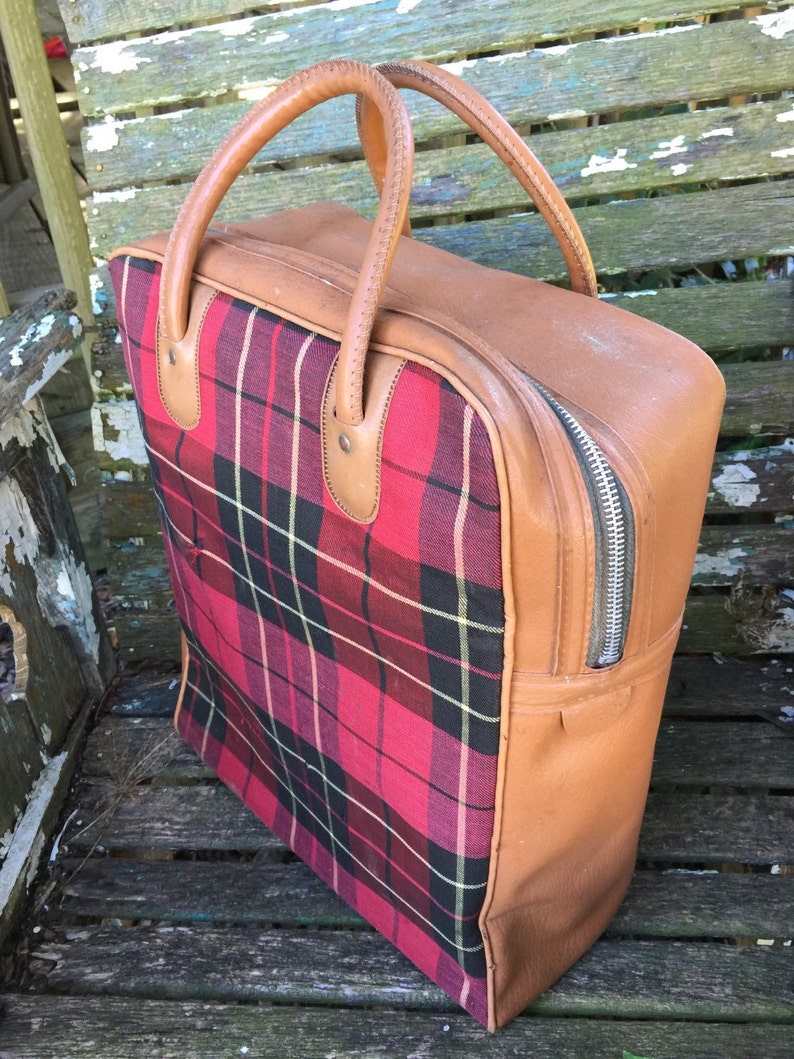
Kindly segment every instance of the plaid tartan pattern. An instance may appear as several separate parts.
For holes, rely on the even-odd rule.
[[[124,257],[111,263],[127,361],[151,461],[177,606],[190,648],[189,672],[178,728],[206,762],[296,853],[449,995],[481,1021],[487,1021],[486,968],[478,920],[486,889],[493,825],[503,659],[504,604],[501,586],[500,501],[489,437],[477,414],[449,384],[425,367],[406,363],[394,395],[383,438],[381,510],[371,525],[359,524],[339,511],[323,485],[320,422],[323,388],[339,348],[335,343],[224,294],[217,294],[206,316],[199,353],[202,411],[199,427],[184,432],[169,419],[158,395],[154,347],[159,265]]]

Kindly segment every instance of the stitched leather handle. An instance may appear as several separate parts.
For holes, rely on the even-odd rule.
[[[413,89],[432,97],[463,119],[495,152],[527,192],[555,235],[563,254],[574,290],[597,298],[597,283],[591,258],[582,233],[568,205],[545,169],[522,139],[502,116],[481,96],[462,79],[434,65],[419,60],[381,63],[376,67],[395,87]],[[376,185],[379,190],[388,171],[383,124],[367,101],[358,99],[357,114],[360,136]],[[406,225],[403,232],[410,235],[410,228]]]
[[[190,190],[171,233],[163,261],[159,306],[158,363],[161,396],[170,414],[183,426],[194,425],[199,419],[198,390],[194,396],[195,406],[186,416],[184,392],[179,402],[181,414],[173,414],[170,397],[176,387],[169,385],[169,372],[175,383],[189,374],[197,379],[195,352],[187,335],[191,279],[202,240],[213,214],[237,175],[272,137],[300,115],[327,99],[350,93],[363,98],[380,115],[384,164],[381,199],[371,239],[363,259],[341,345],[337,375],[336,413],[338,420],[351,425],[361,424],[364,364],[375,315],[408,208],[413,168],[413,135],[406,108],[393,86],[373,68],[349,59],[322,62],[283,82],[275,91],[258,103],[223,140]]]

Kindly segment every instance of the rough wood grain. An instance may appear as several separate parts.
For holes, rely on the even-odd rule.
[[[67,941],[44,945],[36,954],[55,964],[48,977],[50,987],[63,991],[187,1000],[267,1000],[293,1003],[399,1007],[427,1010],[455,1010],[450,1001],[383,938],[370,932],[336,930],[323,933],[181,926],[149,928],[88,927],[67,931]],[[794,952],[783,948],[731,948],[724,945],[646,941],[600,941],[529,1009],[540,1014],[594,1016],[620,1013],[621,1017],[759,1021],[791,1021],[794,1017],[794,995],[791,982]]]
[[[759,526],[706,526],[702,529],[692,584],[700,586],[724,586],[734,584],[740,573],[745,586],[784,585],[789,581],[794,560],[794,527],[757,525]]]
[[[153,27],[195,22],[233,15],[251,10],[250,0],[157,0],[156,6],[141,9],[122,0],[58,0],[71,41],[94,40],[149,29]],[[572,0],[566,6],[565,16],[546,7],[537,0],[528,0],[524,5],[527,23],[526,31],[536,34],[538,39],[548,39],[576,32],[582,33],[647,23],[649,14],[637,0],[607,0],[595,9],[584,0]],[[732,9],[727,0],[701,0],[691,3],[665,0],[654,5],[652,21],[660,22]],[[274,0],[256,3],[257,11],[296,6],[308,0],[289,0],[279,3]],[[440,17],[431,0],[427,6],[429,18]],[[491,4],[497,15],[502,13],[503,5]],[[329,4],[329,16],[333,15],[335,5]],[[395,6],[390,0],[380,6]]]
[[[82,325],[72,311],[75,303],[74,295],[64,290],[56,290],[15,311],[0,321],[0,423],[6,423],[23,405],[27,404],[69,359],[82,333]]]
[[[593,128],[544,136],[537,148],[555,180],[569,198],[582,199],[640,191],[644,196],[654,189],[682,183],[682,173],[697,184],[722,179],[727,171],[739,178],[789,174],[790,158],[781,152],[787,143],[782,124],[765,104],[767,135],[710,138],[698,143],[698,129],[703,135],[716,125],[709,112]],[[528,210],[528,197],[489,149],[478,145],[418,154],[410,211],[413,220],[483,214],[493,210]],[[354,162],[255,174],[239,178],[226,195],[216,215],[225,222],[236,222],[287,208],[298,208],[319,200],[338,200],[371,217],[378,203],[366,163]],[[190,185],[179,184],[96,192],[89,201],[92,241],[96,255],[106,257],[113,249],[156,231],[171,228]],[[696,202],[688,194],[620,202],[582,210],[580,223],[589,220],[591,230],[584,229],[598,271],[604,273],[651,266],[631,263],[631,257],[614,260],[623,247],[610,246],[609,265],[600,256],[608,249],[591,241],[604,224],[621,227],[627,208],[644,204],[648,220],[686,209],[693,228],[691,238],[698,240],[702,210],[714,222],[712,211],[721,200],[711,192],[701,193]],[[765,253],[778,244],[781,228],[778,224],[774,240],[747,250],[731,250],[731,238],[748,238],[743,216],[721,216],[719,251],[700,252],[699,262]],[[779,200],[785,192],[771,186],[723,190],[720,194],[741,195],[744,214],[756,204],[750,190],[764,202],[770,193]],[[666,234],[664,265],[693,250],[672,228]],[[758,111],[746,106],[729,124],[749,123]],[[691,123],[692,145],[670,147],[678,134],[685,136]],[[435,232],[452,230],[433,228],[416,235],[432,242]],[[486,263],[520,272],[503,259]],[[477,238],[489,228],[463,226]],[[546,278],[549,265],[544,261],[536,275]],[[552,245],[551,232],[539,246]],[[780,200],[778,210],[790,209]]]
[[[104,850],[227,850],[274,853],[284,847],[231,792],[220,786],[157,787],[143,786],[124,794],[115,786],[99,787],[92,785],[83,791],[79,805],[80,812],[65,839],[70,852],[89,849],[96,841]],[[731,861],[763,865],[789,862],[793,841],[794,799],[785,797],[733,796],[651,793],[640,841],[640,858],[649,861],[714,864]]]
[[[361,930],[365,922],[301,862],[282,864],[255,861],[250,863],[173,860],[169,861],[135,861],[104,856],[87,861],[69,860],[62,865],[67,880],[62,886],[59,910],[66,918],[84,922],[93,918],[192,923],[278,924],[283,928],[318,926]],[[786,939],[791,931],[791,903],[794,898],[794,877],[782,875],[662,873],[639,871],[608,931],[613,935],[627,934],[646,937],[737,938]]]
[[[671,787],[794,788],[794,742],[782,731],[762,721],[727,724],[680,720],[664,722],[659,733],[652,782],[654,788]],[[170,718],[130,718],[111,716],[103,719],[90,735],[83,757],[83,775],[99,782],[116,779],[134,770],[140,779],[161,784],[197,782],[214,775],[174,731]]]
[[[558,1059],[562,1056],[652,1056],[656,1059],[680,1059],[685,1055],[703,1059],[790,1059],[790,1026],[776,1025],[567,1018],[522,1017],[492,1036],[467,1016],[382,1010],[377,1013],[347,1009],[342,1016],[334,1009],[225,1004],[190,1001],[171,1002],[110,997],[5,995],[0,1023],[5,1047],[15,1059],[51,1059],[55,1046],[73,1059],[191,1059],[232,1059],[244,1054],[249,1059],[269,1059],[300,1042],[300,1054],[307,1059],[371,1059],[375,1056],[422,1056],[431,1059],[458,1059],[475,1056],[490,1059]]]
[[[790,86],[790,45],[759,33],[756,25],[743,20],[716,24],[676,37],[676,63],[670,63],[670,36],[650,33],[591,41],[566,49],[539,49],[466,63],[461,74],[511,122],[524,128],[542,123],[565,125],[566,115],[626,112],[635,117],[650,109],[700,98],[715,100],[752,85],[753,94],[760,90],[759,75],[769,91]],[[202,168],[215,146],[252,105],[246,100],[208,108],[196,108],[126,120],[102,121],[85,129],[83,141],[91,189],[95,190],[192,177]],[[273,140],[257,159],[258,164],[322,155],[347,156],[361,152],[349,102],[331,102],[304,117]],[[698,114],[677,113],[682,134],[691,129],[691,157],[669,156],[666,166],[695,160],[710,144],[726,147],[736,121],[749,136],[764,108],[712,107]],[[449,111],[415,93],[405,94],[417,140],[421,142],[460,130],[461,124]],[[643,123],[622,124],[623,140],[617,148],[640,146]],[[532,136],[532,148],[548,164],[554,137]]]

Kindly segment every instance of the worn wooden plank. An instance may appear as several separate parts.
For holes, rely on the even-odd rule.
[[[674,659],[665,699],[665,716],[669,718],[678,717],[754,717],[760,709],[779,704],[787,704],[792,697],[792,676],[794,665],[791,659],[745,659],[677,655]]]
[[[713,465],[711,485],[707,500],[707,513],[712,514],[786,513],[792,509],[792,478],[794,450],[790,444],[781,446],[717,453]]]
[[[731,602],[729,596],[720,594],[702,596],[690,594],[686,601],[683,624],[677,647],[680,654],[718,654],[722,655],[775,654],[789,654],[794,652],[794,624],[790,599],[771,586],[771,590],[742,589],[737,601]]]
[[[707,526],[702,529],[693,575],[692,584],[700,586],[724,586],[733,584],[741,573],[744,585],[755,586],[785,584],[789,581],[794,560],[794,523],[787,526]]]
[[[690,722],[676,720],[662,722],[655,753],[652,783],[653,789],[713,786],[725,786],[735,788],[794,788],[794,742],[781,730],[761,721],[754,723]]]
[[[82,332],[82,325],[72,311],[75,303],[74,295],[64,290],[52,291],[28,305],[15,311],[0,321],[0,422],[4,423],[35,395],[69,359]]]
[[[709,111],[633,122],[544,135],[537,146],[552,175],[568,197],[582,199],[641,190],[645,194],[660,187],[722,179],[727,171],[741,178],[791,173],[791,159],[786,153],[786,124],[775,120],[784,103],[745,107],[729,123],[741,128],[764,109],[764,131],[748,137],[713,137],[698,143],[698,128],[704,134],[716,124]],[[474,145],[418,155],[410,215],[418,221],[438,216],[475,215],[494,210],[529,209],[527,195],[487,147]],[[240,177],[225,196],[216,216],[229,223],[288,208],[297,208],[321,199],[342,201],[358,211],[372,216],[377,200],[366,162],[351,162]],[[179,184],[96,192],[89,201],[92,241],[97,256],[104,257],[117,246],[172,226],[190,185]],[[627,263],[605,266],[590,240],[602,224],[622,225],[628,208],[643,206],[650,217],[686,208],[690,218],[703,210],[710,211],[716,191],[692,200],[688,194],[590,207],[580,213],[592,230],[584,230],[600,272],[644,267]],[[729,226],[723,214],[720,235],[729,242],[717,253],[702,253],[699,261],[765,253],[780,240],[780,224],[773,241],[746,251],[730,251],[730,238],[742,233],[743,225],[732,213]],[[727,189],[720,194],[739,196],[745,213],[770,194],[785,211],[785,190],[773,184],[761,187]],[[682,240],[670,230],[663,264],[677,261]],[[677,147],[676,136],[692,127],[693,143]],[[416,235],[429,240],[438,228]],[[471,233],[489,230],[472,226]]]
[[[341,3],[261,15],[246,20],[185,29],[80,49],[73,55],[82,107],[86,113],[108,113],[220,95],[255,85],[271,85],[314,62],[342,55],[371,63],[410,56],[439,61],[462,59],[487,51],[493,53],[522,49],[536,41],[589,33],[596,22],[606,26],[633,25],[609,2],[595,8],[580,0],[555,18],[539,0],[518,6],[508,0],[462,6],[452,0],[426,0],[408,12],[391,3]],[[766,63],[748,55],[746,75],[734,91],[766,91]],[[768,43],[759,39],[769,34],[769,20],[751,22],[760,50]],[[695,24],[689,32],[703,38],[709,30]],[[109,75],[124,70],[123,86]],[[650,18],[662,22],[657,6]],[[638,8],[630,4],[637,25]]]
[[[782,731],[766,723],[711,723],[680,720],[665,722],[659,733],[652,782],[656,789],[672,786],[679,787],[725,786],[739,788],[794,788],[794,743]],[[166,784],[202,780],[213,774],[174,732],[170,719],[150,718],[124,718],[112,716],[104,718],[91,734],[84,752],[83,775],[97,781],[116,779],[133,771],[143,780]]]
[[[198,22],[251,11],[251,0],[158,0],[155,8],[140,9],[122,0],[58,0],[71,41],[95,40],[137,32],[159,26]],[[564,14],[549,10],[536,0],[527,0],[524,5],[527,23],[526,32],[534,35],[528,39],[551,39],[576,33],[584,33],[690,18],[732,9],[732,5],[724,0],[700,0],[692,3],[670,0],[655,4],[651,15],[635,0],[607,0],[595,10],[584,0],[571,0]],[[256,4],[256,11],[293,7],[311,0],[267,0]],[[442,17],[434,3],[425,1],[428,18]],[[497,16],[503,15],[503,4],[493,3]],[[328,16],[333,17],[337,5],[328,4]],[[393,0],[387,0],[380,6],[395,7]]]
[[[60,991],[181,999],[268,1001],[399,1007],[428,1010],[454,1010],[452,1003],[381,936],[369,932],[327,931],[320,940],[315,933],[183,926],[150,928],[89,927],[67,931],[67,941],[43,946],[35,954],[53,964],[47,983]],[[601,941],[529,1009],[540,1014],[591,1016],[617,1014],[624,1018],[664,1017],[714,1020],[791,1021],[794,1017],[791,975],[794,953],[789,949],[641,941]]]
[[[651,1056],[662,1059],[696,1056],[700,1059],[790,1059],[790,1026],[780,1025],[568,1018],[521,1017],[492,1036],[467,1015],[382,1010],[377,1013],[347,1009],[342,1018],[335,1009],[223,1004],[194,1001],[172,1002],[111,997],[10,995],[3,996],[0,1020],[4,1044],[14,1059],[50,1059],[55,1048],[75,1059],[172,1059],[218,1059],[218,1055],[268,1059],[300,1041],[300,1055],[315,1058],[333,1055],[337,1059],[370,1059],[374,1056],[426,1056],[438,1059],[476,1055],[488,1059],[558,1059],[562,1056]]]
[[[277,924],[285,928],[316,926],[362,929],[365,922],[305,865],[298,861],[288,863],[168,860],[134,861],[112,857],[94,858],[84,863],[73,859],[62,864],[66,879],[62,886],[59,910],[67,919],[114,919],[190,923]],[[627,895],[610,926],[609,933],[652,937],[733,938],[786,939],[790,933],[794,877],[785,875],[729,873],[662,873],[641,871],[636,874]]]
[[[220,786],[159,787],[143,786],[125,790],[116,786],[99,787],[92,785],[81,792],[79,823],[76,819],[66,840],[70,851],[89,849],[96,841],[105,850],[129,849],[275,851],[284,847],[227,788]],[[737,796],[651,793],[640,843],[641,859],[679,863],[717,863],[733,861],[764,865],[787,862],[791,855],[794,799],[785,797]]]
[[[791,252],[791,241],[781,235],[794,218],[791,180],[732,187],[694,194],[619,201],[575,210],[599,273],[605,275],[667,267],[676,269],[703,262]],[[417,230],[416,238],[487,265],[542,278],[560,278],[561,270],[556,263],[558,252],[544,223],[534,218],[505,218]]]
[[[152,787],[131,785],[128,790],[116,785],[99,789],[92,787],[81,792],[79,811],[65,839],[69,852],[90,850],[96,841],[103,850],[236,850],[248,852],[284,853],[285,847],[231,792],[220,786],[176,787]]]
[[[744,91],[760,92],[759,74],[768,92],[791,85],[789,44],[760,33],[752,22],[741,20],[701,27],[701,32],[679,34],[675,40],[675,63],[670,63],[670,36],[652,33],[587,42],[565,49],[540,49],[464,63],[461,74],[515,125],[564,122],[567,116],[621,111],[630,113],[700,98],[714,100]],[[196,108],[135,119],[104,121],[86,128],[83,144],[91,186],[94,190],[196,176],[215,146],[252,105],[246,100],[211,108]],[[361,150],[349,105],[336,101],[303,118],[273,140],[258,158],[257,164],[321,155],[347,156]],[[414,93],[404,94],[418,142],[460,130],[460,123],[449,111]],[[698,116],[678,113],[682,134],[698,120],[707,123],[695,134],[712,133],[693,145],[692,158],[671,157],[669,164],[696,159],[711,138],[724,144],[744,108],[714,107]],[[635,123],[622,126],[624,141],[616,147],[635,147]],[[547,136],[532,137],[532,147],[547,164]],[[769,159],[756,158],[755,165],[768,164]],[[762,113],[749,106],[747,116]],[[155,172],[151,165],[151,157],[158,158]]]

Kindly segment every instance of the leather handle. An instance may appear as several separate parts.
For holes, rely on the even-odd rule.
[[[556,237],[564,257],[573,290],[597,298],[597,282],[591,258],[582,233],[568,205],[545,169],[522,139],[502,116],[481,96],[462,79],[434,65],[420,61],[401,61],[379,64],[376,68],[397,88],[414,89],[434,98],[460,117],[491,147],[527,192]],[[383,125],[367,101],[360,98],[357,102],[357,116],[361,140],[377,189],[381,188],[388,169]],[[407,224],[403,233],[411,234]]]
[[[201,242],[214,213],[235,178],[269,140],[301,114],[327,99],[350,93],[363,98],[380,116],[384,167],[380,203],[370,242],[365,252],[341,344],[337,374],[336,417],[347,425],[359,425],[363,420],[363,377],[365,360],[374,319],[407,211],[413,172],[413,135],[407,111],[395,88],[375,69],[349,59],[321,62],[287,80],[255,106],[222,141],[192,187],[178,215],[164,255],[159,302],[158,365],[161,397],[168,411],[181,426],[194,426],[200,416],[198,390],[188,398],[179,382],[189,375],[198,380],[193,336],[188,334],[190,286]]]

